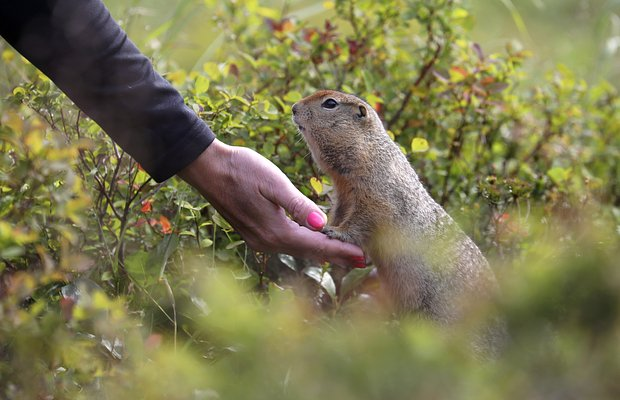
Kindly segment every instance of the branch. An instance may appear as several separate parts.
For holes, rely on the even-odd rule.
[[[443,207],[448,199],[454,191],[457,185],[453,185],[452,188],[448,189],[449,181],[450,181],[453,162],[456,157],[460,156],[460,152],[463,145],[464,135],[464,129],[467,124],[467,112],[471,104],[471,97],[470,95],[466,106],[463,110],[463,114],[455,136],[450,144],[447,160],[449,167],[444,182],[440,203]]]
[[[552,115],[549,111],[545,112],[546,116],[545,127],[541,138],[536,144],[532,150],[523,158],[523,163],[529,162],[533,157],[536,162],[538,153],[542,148],[544,144],[548,142],[548,140],[555,134],[551,128],[552,122],[551,123]]]
[[[434,65],[436,63],[443,48],[440,43],[436,43],[436,48],[431,59],[424,64],[422,68],[418,77],[412,86],[417,87],[420,85]],[[411,87],[407,92],[400,107],[394,115],[388,122],[388,127],[394,125],[400,118],[405,109],[410,101],[413,94],[413,90]]]

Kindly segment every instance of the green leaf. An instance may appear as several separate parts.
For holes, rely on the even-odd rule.
[[[371,94],[366,97],[367,104],[368,103],[373,109],[377,109],[377,107],[378,105],[383,103],[383,101],[380,97],[373,94]]]
[[[196,78],[195,85],[195,90],[196,94],[202,94],[207,92],[210,86],[210,80],[204,76],[199,74]]]
[[[215,224],[226,231],[233,231],[232,226],[217,212],[213,214],[212,219]]]
[[[358,287],[366,278],[373,269],[373,267],[367,267],[365,268],[356,268],[351,270],[348,274],[343,277],[340,289],[340,295],[342,299]]]
[[[258,66],[258,62],[257,61],[254,57],[249,54],[242,52],[241,51],[240,56],[243,58],[253,67],[251,68],[255,68]]]
[[[12,93],[14,94],[12,95],[19,96],[25,96],[27,92],[26,91],[23,87],[19,87],[19,86],[15,88],[14,89]]]
[[[571,170],[572,169],[568,168],[554,167],[547,171],[547,174],[555,184],[560,186],[564,185],[569,178],[570,178]]]
[[[292,92],[288,92],[283,98],[283,100],[289,103],[293,103],[297,102],[302,99],[302,94],[297,91],[290,91]]]
[[[429,147],[429,144],[427,140],[423,138],[417,137],[416,137],[412,139],[411,146],[411,151],[415,153],[424,152],[428,151]]]
[[[176,234],[167,234],[163,239],[157,246],[150,254],[149,263],[153,263],[158,266],[160,271],[159,278],[163,277],[166,265],[169,258],[178,246],[179,242],[179,236]]]
[[[126,257],[124,265],[127,272],[133,281],[137,282],[141,287],[145,287],[155,282],[157,274],[152,271],[149,271],[152,266],[149,262],[150,257],[148,252],[143,251],[138,251]]]
[[[213,245],[213,241],[211,239],[207,238],[200,240],[200,247],[203,248],[207,248]]]
[[[245,241],[243,240],[240,240],[229,243],[225,248],[228,250],[230,250],[235,248],[245,243]]]
[[[233,96],[232,95],[231,100],[235,100],[249,107],[251,106],[250,102],[244,98],[240,96]]]
[[[200,211],[203,209],[202,208],[206,207],[206,203],[199,206],[195,206],[188,202],[184,200],[181,200],[177,202],[178,206],[182,208],[194,211]]]
[[[372,76],[366,69],[362,69],[361,74],[362,72],[362,76],[364,83],[366,92],[372,93],[374,87],[375,87]]]
[[[25,249],[23,247],[19,246],[8,246],[1,249],[0,250],[0,258],[10,259],[21,256],[25,253]]]
[[[270,157],[274,154],[275,150],[275,146],[273,142],[269,141],[268,141],[263,145],[262,154],[269,158]]]
[[[319,284],[326,292],[329,296],[333,302],[336,302],[336,287],[332,277],[328,272],[319,267],[306,267],[303,271],[304,274],[308,276]]]
[[[289,268],[294,271],[297,271],[297,263],[294,257],[291,256],[286,254],[278,254],[278,259],[285,265]]]
[[[279,113],[278,109],[272,103],[265,99],[262,103],[262,109],[264,114],[263,116],[268,119],[275,119],[278,117]]]
[[[101,275],[100,279],[102,280],[100,281],[109,281],[113,279],[113,275],[111,271],[104,271]]]

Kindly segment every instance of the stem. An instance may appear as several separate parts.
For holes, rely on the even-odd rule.
[[[450,144],[448,156],[447,160],[449,167],[444,181],[441,200],[440,203],[443,207],[455,189],[457,185],[453,185],[452,188],[448,189],[449,182],[451,177],[452,166],[455,159],[460,155],[460,151],[462,147],[464,138],[464,128],[467,123],[466,115],[471,103],[471,95],[468,100],[467,105],[464,109],[462,117],[455,136]],[[458,98],[457,101],[461,102]]]
[[[435,41],[434,35],[432,32],[431,22],[427,25],[428,38],[427,42],[429,49],[433,43],[435,45],[435,49],[430,59],[423,65],[417,78],[411,87],[418,87],[426,77],[439,58],[440,54],[443,49],[443,46]],[[400,107],[388,122],[387,126],[389,127],[394,125],[400,118],[405,109],[409,103],[413,94],[413,88],[410,87],[407,91]]]
[[[170,299],[173,312],[172,320],[174,331],[173,335],[174,345],[174,351],[177,352],[177,344],[178,326],[176,306],[176,303],[173,291],[166,277],[162,275],[161,279],[166,289],[168,296]]]

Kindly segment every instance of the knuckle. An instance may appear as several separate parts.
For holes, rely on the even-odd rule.
[[[255,238],[249,238],[245,239],[247,246],[256,251],[264,251],[261,241],[260,241]]]
[[[306,208],[306,204],[303,198],[297,196],[292,198],[289,202],[287,209],[290,214],[294,219],[298,221],[302,220],[304,216],[304,212]]]
[[[247,243],[249,247],[256,251],[267,252],[273,252],[279,248],[281,239],[278,234],[272,231],[266,231],[261,233],[260,237],[253,237],[246,239],[246,243]]]
[[[323,262],[327,261],[328,257],[327,258],[328,253],[327,244],[323,243],[320,243],[316,249],[315,256],[319,262]]]

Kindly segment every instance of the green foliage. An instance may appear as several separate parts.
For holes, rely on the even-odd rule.
[[[587,84],[562,65],[544,75],[544,85],[525,87],[522,66],[529,54],[508,45],[503,53],[489,54],[467,37],[473,17],[461,1],[340,0],[324,3],[336,14],[318,25],[257,2],[207,2],[225,38],[218,62],[206,62],[200,71],[176,70],[163,60],[158,66],[185,96],[187,104],[226,142],[253,148],[276,163],[308,197],[327,206],[332,184],[316,168],[290,119],[291,104],[319,88],[339,89],[362,96],[374,107],[431,192],[492,258],[504,290],[496,301],[513,335],[499,359],[490,364],[471,357],[466,332],[483,325],[489,316],[488,303],[450,334],[417,320],[391,320],[384,311],[372,268],[351,271],[285,256],[253,253],[208,202],[175,178],[158,185],[42,75],[6,48],[2,54],[7,82],[13,82],[0,109],[0,397],[13,398],[317,398],[478,398],[617,397],[620,277],[618,273],[620,210],[620,99],[617,89],[606,82]]]

